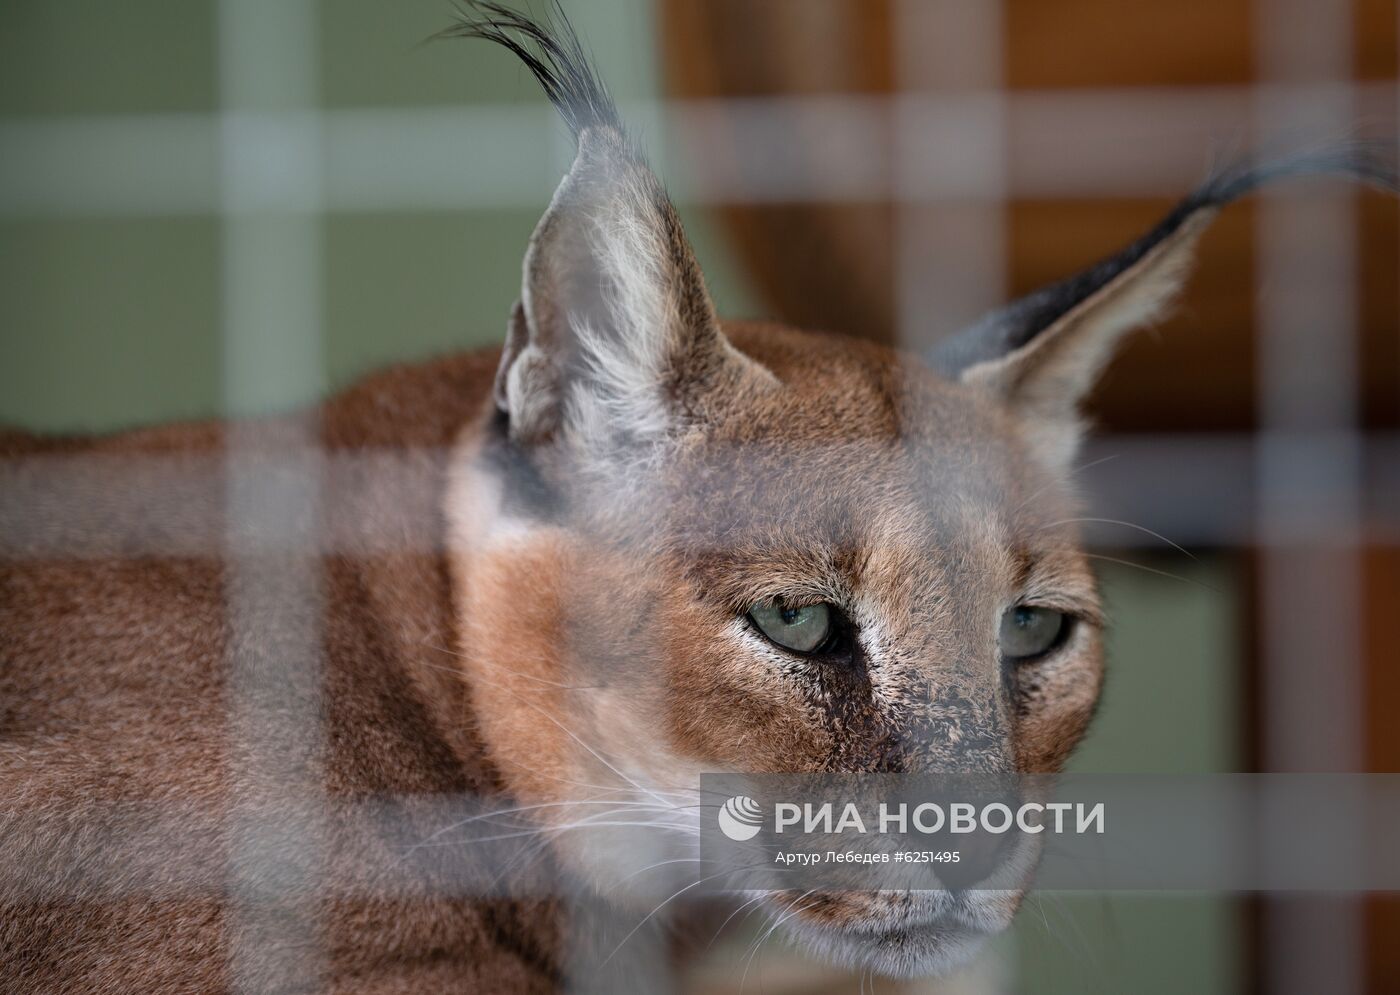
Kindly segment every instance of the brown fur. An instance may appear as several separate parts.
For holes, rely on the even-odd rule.
[[[218,898],[69,900],[64,893],[82,871],[70,863],[76,851],[99,863],[104,857],[74,843],[79,835],[101,839],[101,820],[120,802],[194,803],[215,815],[226,811],[239,785],[240,758],[231,754],[225,688],[229,651],[223,565],[217,557],[12,556],[0,566],[0,836],[5,840],[6,870],[0,892],[0,990],[18,992],[215,991],[225,989],[236,927]],[[434,552],[324,557],[325,790],[332,799],[456,792],[493,793],[501,786],[480,739],[460,681],[441,669],[454,637],[443,561]],[[326,953],[325,990],[364,992],[549,990],[556,979],[554,919],[541,902],[425,900],[329,901],[317,911],[316,939]],[[437,480],[444,448],[481,411],[496,359],[480,353],[383,373],[341,394],[320,411],[324,442],[331,452],[390,446],[421,458],[426,479]],[[97,440],[47,440],[11,432],[0,444],[7,492],[46,455],[197,458],[221,452],[223,433],[217,424],[140,430]],[[373,515],[384,527],[438,527],[437,492],[428,487],[416,507],[368,494],[327,494],[327,517]],[[95,494],[92,522],[53,522],[93,549],[118,549],[124,533],[146,534],[151,522],[106,517]],[[221,891],[228,841],[218,838],[205,854],[210,891]],[[218,533],[187,537],[216,546]]]
[[[365,555],[343,550],[324,557],[325,789],[330,799],[457,793],[555,799],[564,783],[608,777],[562,730],[577,729],[603,753],[643,767],[670,751],[689,767],[762,770],[927,768],[937,723],[987,743],[963,761],[997,769],[1055,767],[1084,724],[1097,688],[1096,652],[1066,690],[1037,689],[1057,711],[1006,712],[982,665],[954,645],[963,610],[936,606],[933,592],[989,569],[1018,571],[989,545],[947,545],[937,514],[923,513],[916,528],[882,517],[924,507],[923,487],[949,488],[903,457],[920,440],[972,454],[993,474],[1009,475],[1017,464],[1013,427],[996,408],[883,349],[765,326],[730,326],[729,337],[789,388],[733,412],[664,479],[675,514],[637,520],[638,533],[588,544],[559,527],[536,534],[506,560],[475,563],[479,576],[452,581],[441,548],[449,463],[458,473],[489,429],[493,352],[380,373],[320,408],[320,436],[330,455],[393,450],[427,483],[406,502],[402,491],[326,490],[323,513],[332,530],[439,535],[429,548]],[[217,898],[66,900],[63,891],[74,835],[95,833],[114,802],[195,802],[218,816],[237,793],[241,761],[231,753],[224,683],[230,650],[223,565],[217,556],[123,558],[123,534],[148,535],[155,517],[194,531],[220,523],[219,509],[140,507],[110,518],[95,497],[90,520],[45,522],[74,547],[109,551],[95,556],[23,554],[24,536],[10,535],[0,579],[0,701],[3,705],[1,785],[12,867],[0,922],[0,988],[19,991],[214,990],[225,986],[237,925]],[[316,931],[328,991],[545,990],[559,980],[559,915],[549,900],[395,900],[330,899],[317,904]],[[828,556],[834,578],[882,599],[911,684],[883,709],[862,689],[803,691],[794,683],[754,682],[711,632],[776,578],[800,577],[808,560]],[[6,435],[3,449],[9,491],[46,457],[158,457],[177,461],[222,458],[223,428],[201,423],[85,440]],[[664,618],[660,665],[639,673],[635,654],[581,661],[566,648],[595,645],[622,624]],[[557,684],[587,684],[616,661],[617,700],[594,697],[584,715]],[[1040,557],[1087,586],[1083,564],[1053,529],[1041,534]],[[977,477],[967,478],[1010,508],[1046,481]],[[779,523],[817,523],[830,548],[802,548],[779,535]],[[931,676],[949,698],[926,713],[907,692]],[[207,855],[210,888],[217,892],[228,842],[219,838]],[[271,420],[239,438],[281,438],[285,424]],[[472,618],[460,615],[465,584],[480,602]],[[1044,494],[1028,511],[1041,524],[1054,506]],[[332,852],[326,880],[365,872],[337,866]],[[638,570],[639,546],[655,551],[646,570]],[[469,690],[452,670],[458,646]],[[618,524],[594,520],[595,540]]]

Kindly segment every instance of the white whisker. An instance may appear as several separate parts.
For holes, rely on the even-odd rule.
[[[1152,574],[1183,583],[1199,587],[1217,595],[1224,595],[1221,591],[1201,581],[1154,568],[1128,560],[1094,553],[1084,553],[1087,558],[1113,563],[1137,569]]]
[[[1159,540],[1192,559],[1198,558],[1184,547],[1153,530],[1137,524],[1121,520],[1093,517],[1079,517],[1059,520],[1042,526],[1042,530],[1064,525],[1080,523],[1098,523],[1115,525],[1136,530]]]

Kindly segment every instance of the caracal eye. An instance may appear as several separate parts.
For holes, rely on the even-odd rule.
[[[757,628],[770,640],[780,646],[801,653],[809,653],[817,650],[826,642],[831,631],[831,611],[827,604],[819,603],[814,605],[792,608],[776,605],[762,605],[754,607],[749,613],[749,617]]]
[[[1002,656],[1006,659],[1019,662],[1026,661],[1042,656],[1058,646],[1068,629],[1069,621],[1066,614],[1047,608],[1024,605],[1018,605],[1004,612],[1000,622],[999,641]]]

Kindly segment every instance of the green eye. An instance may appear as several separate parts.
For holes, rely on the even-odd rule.
[[[790,608],[779,605],[756,606],[748,614],[753,623],[768,639],[782,647],[801,653],[810,653],[819,649],[826,643],[831,632],[831,609],[826,603],[817,604],[798,608]]]
[[[1003,657],[1015,661],[1029,660],[1046,654],[1061,642],[1069,627],[1069,618],[1064,614],[1052,609],[1023,605],[1019,605],[1006,611],[1001,618],[999,634],[1000,649]]]

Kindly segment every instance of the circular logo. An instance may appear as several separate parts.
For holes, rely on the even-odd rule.
[[[740,795],[732,797],[722,805],[718,813],[718,823],[721,830],[729,839],[738,842],[748,841],[758,834],[762,826],[762,813],[759,805],[752,798]]]

